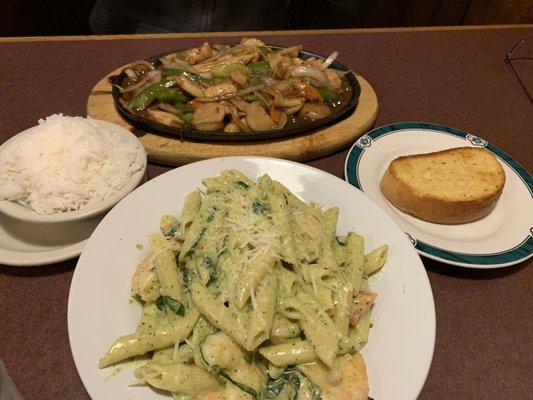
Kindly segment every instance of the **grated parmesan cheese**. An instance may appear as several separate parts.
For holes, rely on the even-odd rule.
[[[12,201],[30,207],[40,214],[77,210],[98,203],[124,187],[130,180],[133,174],[142,169],[144,162],[144,151],[140,143],[134,138],[111,129],[105,124],[90,118],[69,117],[58,114],[39,120],[39,125],[33,132],[10,144],[0,154],[0,199]]]

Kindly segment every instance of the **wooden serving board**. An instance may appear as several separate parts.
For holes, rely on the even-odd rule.
[[[250,155],[274,157],[298,161],[303,161],[324,156],[351,144],[359,137],[370,129],[375,121],[378,109],[377,97],[372,87],[364,78],[357,76],[361,88],[361,92],[358,104],[354,112],[346,118],[338,122],[307,134],[267,141],[241,142],[214,142],[198,141],[160,135],[147,132],[139,137],[148,155],[148,159],[153,162],[176,166],[210,158],[239,155]],[[87,114],[93,118],[105,120],[115,123],[133,131],[134,127],[120,116],[115,108],[111,91],[112,87],[108,77],[119,74],[123,66],[107,75],[94,86],[88,99],[87,106]]]

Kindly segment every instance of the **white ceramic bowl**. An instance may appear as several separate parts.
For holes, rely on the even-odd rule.
[[[141,169],[133,174],[129,182],[120,190],[114,193],[104,200],[91,206],[85,207],[75,211],[59,212],[51,214],[39,214],[32,209],[14,202],[4,200],[0,201],[0,212],[11,217],[22,221],[36,223],[57,223],[77,221],[89,218],[102,213],[110,209],[129,193],[138,186],[145,174],[147,162],[146,154],[141,144],[139,148],[139,152],[143,165]],[[40,128],[36,126],[24,131],[14,136],[5,142],[0,146],[0,152],[4,151],[9,145],[33,133]],[[132,133],[119,125],[106,121],[98,120],[112,130],[121,134],[128,135],[133,140],[139,142],[138,138]]]

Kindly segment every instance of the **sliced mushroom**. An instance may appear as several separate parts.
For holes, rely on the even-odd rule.
[[[209,43],[205,42],[201,46],[191,49],[187,52],[185,56],[185,60],[191,65],[196,64],[209,58],[213,55],[213,51]]]
[[[204,96],[207,97],[213,98],[214,97],[220,97],[231,94],[235,94],[237,92],[237,88],[231,83],[227,82],[223,82],[209,87],[204,90]]]
[[[238,110],[245,112],[247,111],[250,105],[251,104],[239,98],[233,98],[229,100]]]
[[[184,121],[177,116],[168,112],[160,110],[154,109],[148,109],[147,112],[151,119],[158,123],[165,125],[174,126],[180,127],[184,125]]]
[[[326,104],[322,103],[306,102],[300,110],[299,115],[312,121],[323,118],[330,114],[331,110]]]
[[[223,120],[225,116],[226,112],[225,107],[218,103],[204,103],[197,108],[194,113],[192,117],[192,122],[195,127],[199,130],[210,131],[221,129],[224,125]]]
[[[237,133],[241,132],[241,131],[238,125],[233,122],[229,122],[224,128],[224,132],[229,133]]]
[[[265,44],[264,42],[256,38],[243,38],[240,43],[246,46],[254,46],[252,47],[264,46]]]
[[[177,59],[176,54],[174,53],[170,53],[159,58],[162,64],[166,66],[168,64],[176,61]]]
[[[273,121],[262,106],[257,102],[255,102],[250,104],[246,113],[246,121],[248,125],[252,131],[264,131],[274,129],[275,125]]]
[[[280,50],[279,53],[279,54],[283,55],[287,55],[291,57],[298,57],[298,55],[301,49],[302,49],[302,45],[297,45],[284,49]]]
[[[201,124],[195,125],[196,128],[201,131],[216,131],[221,130],[224,126],[224,122],[219,122],[215,123],[211,123]]]
[[[241,87],[246,85],[248,80],[248,78],[246,75],[239,71],[235,70],[236,71],[232,71],[230,74],[231,79],[241,86]]]
[[[204,89],[200,86],[193,82],[191,80],[184,76],[179,76],[175,78],[176,84],[183,90],[196,97],[204,97]]]

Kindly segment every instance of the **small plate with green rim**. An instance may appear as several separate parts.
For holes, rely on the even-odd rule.
[[[409,122],[388,125],[378,128],[359,138],[350,150],[345,163],[345,179],[361,190],[385,210],[404,230],[419,253],[429,258],[457,266],[485,269],[505,267],[519,263],[533,256],[533,178],[518,162],[501,150],[481,138],[454,128],[436,124]],[[483,147],[497,157],[506,174],[506,183],[502,194],[494,210],[488,215],[480,220],[464,224],[448,225],[427,222],[403,213],[386,200],[380,189],[381,178],[391,161],[400,156],[439,151],[446,149],[465,146],[474,147]]]

